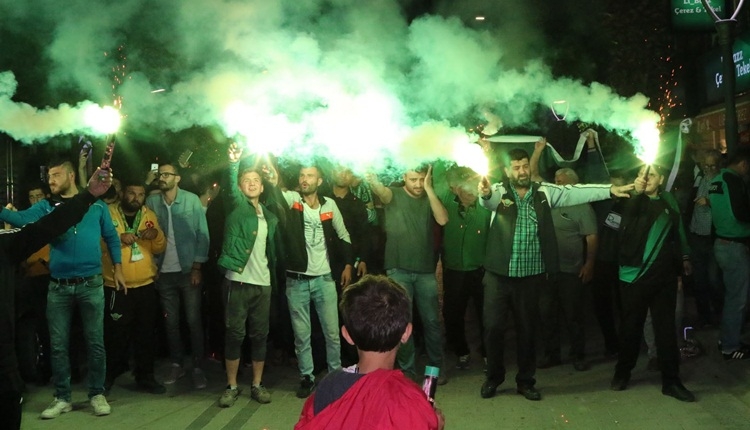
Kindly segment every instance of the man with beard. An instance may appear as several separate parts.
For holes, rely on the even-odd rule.
[[[385,187],[371,174],[368,179],[374,192],[385,206],[385,228],[386,234],[385,267],[387,275],[405,288],[411,300],[417,307],[423,326],[425,348],[428,356],[427,366],[443,368],[442,337],[439,315],[438,288],[436,276],[436,263],[433,231],[434,223],[445,225],[448,220],[448,213],[433,190],[432,183],[431,167],[423,166],[419,168],[407,171],[403,176],[404,183],[403,187]],[[410,377],[416,378],[414,341],[410,338],[404,346],[398,350],[398,366]],[[447,382],[445,372],[441,372],[438,381],[441,385]]]
[[[134,376],[138,389],[155,394],[162,394],[167,390],[154,379],[155,342],[154,333],[158,308],[158,298],[154,285],[156,274],[154,256],[163,252],[166,247],[166,239],[160,227],[155,213],[144,205],[146,194],[144,184],[128,182],[125,186],[121,200],[108,206],[115,228],[119,235],[122,246],[123,273],[126,281],[126,288],[118,290],[111,275],[112,260],[109,254],[103,249],[104,285],[111,288],[105,288],[105,301],[104,336],[107,360],[107,371],[105,381],[105,388],[108,393],[117,377],[129,369],[129,348],[132,343],[135,366]]]
[[[325,341],[328,370],[332,371],[341,367],[337,291],[331,271],[331,261],[342,261],[346,263],[340,277],[340,283],[343,288],[350,283],[354,259],[350,237],[341,214],[334,200],[318,195],[318,188],[323,182],[319,169],[312,166],[301,168],[298,179],[299,191],[284,191],[283,195],[288,207],[285,229],[283,228],[287,270],[287,287],[286,291],[295,339],[295,351],[301,376],[300,386],[296,394],[298,398],[307,398],[312,392],[316,385],[313,373],[314,367],[311,345],[310,303],[312,302],[319,317]]]
[[[484,287],[484,307],[483,314],[488,366],[486,380],[481,388],[481,397],[492,398],[505,378],[504,355],[504,337],[508,327],[508,313],[512,311],[517,338],[518,373],[516,377],[517,392],[529,400],[541,400],[541,394],[535,389],[536,351],[536,331],[539,318],[539,291],[550,275],[559,271],[556,237],[550,208],[566,206],[607,199],[612,195],[628,198],[627,191],[634,189],[632,184],[619,187],[607,185],[573,185],[561,186],[547,183],[531,182],[529,154],[521,149],[513,149],[508,153],[510,161],[504,169],[510,184],[496,183],[491,186],[485,177],[480,184],[483,205],[495,213],[488,236],[483,283]]]
[[[0,307],[0,429],[21,429],[21,412],[23,383],[19,374],[13,335],[13,293],[15,269],[18,263],[38,249],[62,234],[85,216],[91,206],[111,185],[111,175],[107,171],[97,170],[88,183],[87,190],[73,197],[50,213],[21,229],[3,230],[0,236],[0,286],[3,290]],[[0,208],[0,216],[8,211]]]
[[[100,241],[103,236],[114,264],[114,279],[118,287],[126,287],[122,272],[120,242],[107,209],[103,203],[97,202],[91,206],[82,220],[66,233],[51,242],[50,261],[50,281],[47,299],[47,315],[52,353],[51,364],[55,387],[55,400],[40,414],[43,419],[51,419],[72,410],[71,397],[69,348],[71,321],[74,305],[79,307],[88,353],[88,396],[96,416],[109,415],[111,410],[104,395],[104,383],[106,366],[103,336],[103,320],[104,300]],[[0,219],[15,226],[21,226],[37,220],[54,210],[56,206],[63,205],[78,194],[73,165],[69,161],[52,162],[48,171],[50,190],[54,197],[43,201],[24,211],[16,212],[6,211],[0,212]]]
[[[193,384],[196,389],[206,388],[207,381],[201,366],[204,350],[204,342],[201,315],[201,286],[202,276],[201,267],[208,259],[209,236],[207,222],[200,199],[194,194],[179,188],[181,177],[176,165],[168,163],[158,166],[158,184],[160,192],[149,196],[146,200],[146,205],[155,212],[160,225],[166,237],[167,244],[164,254],[159,256],[157,264],[159,273],[155,284],[166,320],[166,331],[170,358],[172,362],[170,371],[163,383],[172,384],[186,373],[183,368],[183,348],[180,331],[180,313],[181,301],[184,301],[184,311],[190,333],[192,360],[192,374]]]

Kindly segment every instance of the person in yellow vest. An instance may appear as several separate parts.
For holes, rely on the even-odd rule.
[[[128,370],[128,350],[132,341],[135,364],[134,375],[138,388],[149,393],[160,394],[166,392],[166,388],[154,379],[155,341],[154,334],[159,306],[158,298],[154,283],[157,272],[154,255],[162,253],[166,248],[166,238],[158,223],[156,214],[144,205],[147,190],[140,182],[125,183],[121,200],[108,206],[115,228],[120,236],[122,251],[122,270],[127,284],[126,288],[118,290],[112,275],[112,261],[103,243],[103,267],[105,294],[104,338],[107,360],[105,384],[106,392],[110,391],[117,377]]]

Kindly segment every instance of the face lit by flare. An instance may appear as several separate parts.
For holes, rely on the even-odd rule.
[[[305,167],[300,170],[298,181],[300,194],[305,195],[311,195],[316,193],[318,188],[323,182],[319,170],[315,167]]]
[[[510,166],[505,168],[505,172],[509,179],[510,184],[517,188],[526,188],[530,187],[530,163],[528,158],[524,158],[520,160],[513,160],[510,162]]]
[[[403,177],[405,183],[404,187],[406,192],[413,197],[421,197],[424,193],[424,185],[426,174],[426,172],[407,171]]]
[[[51,193],[57,195],[65,195],[70,189],[74,183],[75,175],[73,171],[69,169],[64,165],[63,165],[50,168],[48,174],[48,184],[49,184]]]
[[[240,190],[247,198],[252,199],[257,199],[263,191],[264,189],[262,182],[262,179],[259,173],[255,171],[248,171],[241,176],[239,180],[239,186]]]

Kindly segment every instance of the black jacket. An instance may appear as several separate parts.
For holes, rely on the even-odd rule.
[[[0,392],[14,391],[19,392],[23,389],[23,382],[19,373],[17,359],[15,352],[14,301],[15,275],[19,264],[29,256],[82,220],[89,208],[97,199],[87,192],[82,192],[73,198],[58,206],[49,214],[35,222],[18,229],[0,231],[0,286],[2,290],[0,297]]]

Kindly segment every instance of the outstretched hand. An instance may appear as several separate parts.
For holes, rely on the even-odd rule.
[[[112,179],[113,175],[111,169],[105,170],[98,167],[89,180],[87,184],[87,190],[95,197],[99,197],[103,195],[110,187],[112,183]]]
[[[630,196],[629,191],[634,190],[636,184],[625,184],[627,185],[618,186],[612,185],[610,189],[610,194],[616,197],[629,198]]]
[[[229,147],[228,150],[228,154],[230,162],[234,163],[239,161],[241,157],[243,152],[243,148],[236,143],[232,142]]]

